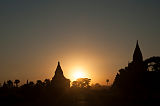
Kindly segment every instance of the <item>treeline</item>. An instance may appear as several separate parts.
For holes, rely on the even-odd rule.
[[[26,83],[20,86],[20,80],[17,79],[13,81],[11,80],[9,80],[3,83],[3,84],[0,88],[0,102],[4,105],[23,104],[21,105],[28,104],[44,106],[41,104],[44,103],[44,105],[49,104],[49,105],[51,104],[58,105],[62,103],[68,104],[77,103],[79,100],[79,95],[83,95],[87,96],[89,92],[90,92],[95,89],[99,90],[101,89],[105,89],[108,87],[104,86],[103,86],[98,83],[94,84],[89,84],[91,83],[91,79],[87,78],[80,78],[75,81],[72,82],[70,88],[66,88],[62,89],[53,88],[52,84],[50,79],[45,79],[44,81],[38,80],[37,80],[35,84],[33,81],[28,81],[27,79]],[[78,100],[77,99],[74,98],[78,98]],[[62,101],[64,102],[61,102]]]
[[[3,88],[7,89],[14,88],[50,88],[51,86],[51,80],[49,79],[45,79],[44,81],[40,80],[37,80],[35,84],[33,81],[28,81],[27,79],[26,83],[20,86],[19,83],[20,85],[20,81],[21,80],[17,79],[13,81],[11,80],[6,81],[6,82],[4,81],[3,85],[0,87]],[[70,88],[102,88],[107,87],[103,85],[102,85],[98,83],[93,84],[89,84],[91,83],[91,79],[87,78],[78,78],[77,80],[72,82]],[[109,79],[106,80],[107,84],[108,87],[108,85]]]

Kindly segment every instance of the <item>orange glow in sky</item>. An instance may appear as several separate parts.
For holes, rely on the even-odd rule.
[[[76,69],[73,70],[72,78],[73,76],[72,80],[77,80],[75,79],[87,77],[86,73],[85,73],[84,69],[78,68]]]

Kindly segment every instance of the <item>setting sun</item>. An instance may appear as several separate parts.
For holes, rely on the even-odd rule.
[[[74,81],[75,80],[79,78],[83,78],[86,77],[86,76],[84,72],[84,70],[80,69],[76,69],[74,73],[73,74]]]

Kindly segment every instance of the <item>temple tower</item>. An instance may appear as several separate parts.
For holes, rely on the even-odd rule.
[[[51,81],[51,84],[53,88],[61,89],[65,88],[69,88],[70,86],[70,80],[64,77],[62,69],[60,65],[60,63],[59,61],[56,69],[55,74]]]
[[[133,54],[133,60],[129,67],[130,68],[131,66],[131,70],[135,72],[144,72],[145,70],[143,59],[142,53],[139,46],[138,41],[137,39],[136,47]]]
[[[137,63],[142,62],[143,62],[143,57],[141,51],[139,47],[138,40],[137,41],[136,48],[135,48],[133,56],[133,62],[135,63],[139,62]]]

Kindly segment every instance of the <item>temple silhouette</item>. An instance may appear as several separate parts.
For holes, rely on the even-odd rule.
[[[143,56],[139,46],[138,41],[137,42],[136,47],[133,54],[133,59],[129,64],[128,62],[128,66],[122,69],[120,69],[116,76],[112,86],[112,88],[116,88],[126,91],[132,91],[151,90],[155,90],[160,88],[159,81],[160,83],[160,71],[159,67],[160,65],[159,60],[160,62],[160,57],[152,57],[148,59],[144,60],[143,61]],[[156,68],[157,67],[159,68]]]
[[[60,89],[69,88],[70,86],[70,80],[66,78],[65,77],[63,74],[62,67],[61,69],[60,63],[59,61],[57,67],[55,71],[55,75],[53,77],[51,81],[51,87],[58,89]]]

